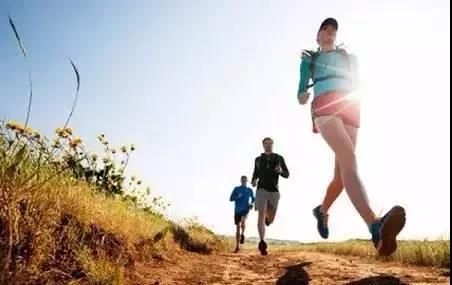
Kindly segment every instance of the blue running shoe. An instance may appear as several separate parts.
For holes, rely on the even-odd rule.
[[[317,220],[317,228],[320,235],[323,239],[328,239],[329,235],[328,220],[328,215],[321,212],[321,206],[319,206],[313,210],[313,213],[314,215]]]
[[[372,237],[372,241],[380,256],[389,256],[393,254],[397,249],[397,237],[404,227],[406,223],[406,213],[404,208],[399,206],[395,206],[384,216],[377,222],[370,226],[370,230]]]

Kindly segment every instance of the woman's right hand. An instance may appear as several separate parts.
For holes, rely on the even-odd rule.
[[[307,93],[299,94],[298,95],[298,100],[301,105],[306,105],[308,102],[311,94],[306,92]]]

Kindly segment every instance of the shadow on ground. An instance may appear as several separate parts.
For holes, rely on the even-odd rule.
[[[403,282],[399,279],[391,276],[376,276],[374,277],[370,277],[356,281],[351,282],[346,284],[347,285],[407,285],[409,284]]]
[[[311,279],[310,278],[308,274],[305,270],[304,267],[308,266],[312,263],[310,262],[306,262],[286,267],[284,268],[287,270],[286,273],[277,280],[276,285],[308,285]]]

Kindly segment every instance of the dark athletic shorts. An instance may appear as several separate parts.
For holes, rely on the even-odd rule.
[[[348,98],[348,92],[340,91],[331,91],[317,97],[313,100],[311,109],[313,125],[313,133],[320,133],[315,124],[315,120],[317,117],[328,116],[335,116],[341,119],[344,123],[344,124],[352,126],[356,128],[360,128],[360,108],[359,101],[353,98]]]
[[[245,218],[248,216],[249,210],[246,211],[238,213],[235,213],[234,216],[234,221],[235,225],[239,225],[242,219],[242,217],[246,217]]]

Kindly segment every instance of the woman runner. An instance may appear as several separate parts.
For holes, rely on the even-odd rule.
[[[328,18],[321,25],[317,35],[318,51],[314,52],[304,51],[300,69],[300,81],[298,93],[298,102],[304,106],[309,100],[310,96],[308,83],[312,78],[314,89],[314,98],[312,104],[313,132],[319,132],[335,154],[335,166],[334,177],[329,186],[322,204],[313,210],[318,223],[318,231],[322,238],[327,239],[329,235],[328,222],[328,212],[331,206],[341,193],[344,188],[356,209],[368,226],[375,247],[380,255],[387,256],[393,254],[397,248],[397,237],[405,225],[406,221],[405,210],[399,206],[394,206],[384,217],[377,217],[370,206],[365,189],[358,172],[356,155],[355,150],[360,122],[360,112],[359,103],[350,97],[350,93],[356,89],[357,67],[356,58],[345,51],[336,47],[336,37],[339,23],[334,18]]]

